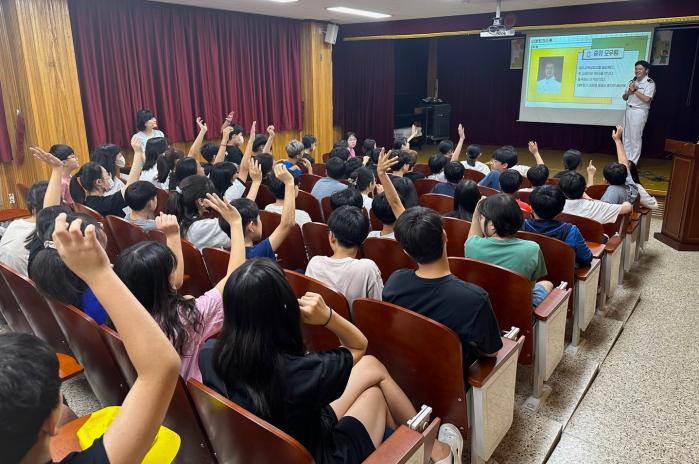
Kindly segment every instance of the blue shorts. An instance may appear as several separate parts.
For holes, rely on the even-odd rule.
[[[537,307],[546,297],[549,293],[544,286],[537,282],[534,286],[532,293],[532,306]]]

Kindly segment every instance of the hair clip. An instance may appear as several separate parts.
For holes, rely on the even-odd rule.
[[[180,194],[182,194],[183,193],[180,187],[178,186],[176,186],[175,191]]]
[[[47,241],[49,240],[43,242],[45,243],[43,244],[45,249],[49,248],[54,249],[56,249],[55,243],[52,241]]]

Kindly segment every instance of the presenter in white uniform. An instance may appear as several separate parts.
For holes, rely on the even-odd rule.
[[[654,81],[648,75],[650,64],[646,61],[639,61],[635,63],[635,75],[634,79],[630,81],[622,97],[627,102],[624,120],[623,144],[629,160],[637,164],[640,157],[642,144],[642,136],[656,88]]]

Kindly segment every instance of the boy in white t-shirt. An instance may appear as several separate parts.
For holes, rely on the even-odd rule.
[[[628,201],[621,204],[613,204],[594,199],[584,198],[586,183],[585,178],[577,172],[571,172],[562,176],[560,182],[560,187],[566,197],[566,201],[563,212],[569,214],[591,218],[603,224],[616,222],[618,215],[632,212],[632,206]]]
[[[282,214],[283,210],[285,194],[285,184],[274,176],[269,176],[267,179],[267,186],[276,199],[276,202],[269,204],[265,207],[265,211]],[[295,221],[298,226],[301,227],[308,222],[312,222],[312,220],[307,212],[296,208],[295,213]],[[299,186],[298,188],[299,178],[294,175],[295,197],[298,197]]]

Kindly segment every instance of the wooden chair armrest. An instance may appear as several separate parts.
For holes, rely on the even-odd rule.
[[[641,212],[639,211],[633,211],[631,215],[631,219],[632,221],[636,221],[640,220],[641,214]]]
[[[605,252],[610,253],[614,253],[618,247],[622,242],[622,238],[618,235],[614,235],[616,236],[611,237],[605,245]]]
[[[58,462],[64,459],[69,453],[81,450],[77,436],[77,432],[90,417],[90,415],[86,415],[67,423],[59,428],[58,434],[50,438],[50,448],[51,458],[53,462]]]
[[[71,378],[79,374],[84,370],[83,366],[78,363],[76,359],[71,356],[61,353],[56,353],[59,363],[59,377],[62,382]]]
[[[516,341],[501,336],[503,346],[498,352],[496,357],[481,357],[474,362],[468,369],[468,383],[472,386],[478,388],[482,387],[491,375],[495,372],[512,356],[517,356],[526,337],[522,336]]]
[[[401,464],[409,461],[409,459],[419,448],[423,442],[423,437],[421,433],[411,429],[405,425],[400,425],[400,427],[370,455],[367,459],[362,462],[365,464]]]
[[[0,210],[0,222],[3,222],[17,219],[30,216],[32,214],[28,210],[21,208],[14,208],[10,209],[6,209]]]
[[[561,305],[564,300],[571,295],[571,289],[562,290],[558,288],[554,288],[544,300],[534,310],[534,314],[537,319],[545,321],[549,318],[556,308]]]
[[[601,260],[594,258],[589,266],[577,268],[575,271],[575,276],[576,280],[585,281],[589,277],[593,270],[600,266]]]
[[[641,215],[646,215],[650,213],[651,211],[651,209],[646,207],[641,206],[639,210],[639,211]]]
[[[640,224],[640,221],[631,221],[629,225],[627,227],[627,234],[632,234]]]
[[[586,243],[588,247],[591,251],[594,258],[600,258],[603,254],[605,250],[605,244],[599,244],[601,243],[587,241]]]

